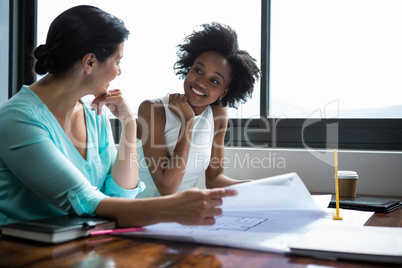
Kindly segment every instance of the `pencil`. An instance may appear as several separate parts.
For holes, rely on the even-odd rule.
[[[335,170],[335,185],[336,203],[336,209],[334,212],[333,219],[336,220],[342,220],[342,216],[340,215],[339,202],[339,193],[338,176],[338,162],[337,155],[337,151],[335,148],[334,152]]]
[[[114,229],[104,230],[92,231],[88,233],[92,236],[98,235],[111,234],[125,233],[132,232],[142,231],[145,229],[141,227],[137,228],[128,228]]]

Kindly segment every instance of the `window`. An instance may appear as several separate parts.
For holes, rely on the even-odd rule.
[[[87,4],[96,6],[122,19],[130,32],[129,40],[125,43],[124,56],[121,62],[122,74],[111,83],[110,87],[120,88],[132,105],[133,111],[137,111],[139,105],[143,100],[161,97],[169,93],[183,93],[183,81],[176,77],[173,71],[173,66],[176,61],[176,46],[199,25],[214,21],[220,22],[228,25],[235,29],[238,35],[240,48],[248,51],[259,63],[261,38],[261,4],[260,0],[243,1],[239,0],[205,0],[201,2],[181,0],[166,1],[162,0],[147,1],[105,0],[74,0],[66,1],[38,0],[38,36],[37,41],[38,45],[45,43],[47,32],[50,24],[56,16],[68,8],[78,5]],[[238,109],[229,109],[231,117],[247,118],[259,115],[259,102],[260,89],[258,83],[252,98]]]
[[[4,60],[0,60],[0,107],[7,101],[8,97],[8,74],[9,76],[8,67],[9,69],[8,62],[8,58],[9,48],[8,50],[9,41],[7,37],[9,36],[9,3],[6,1],[1,1],[0,4],[0,58]]]
[[[399,28],[381,28],[401,25],[400,20],[395,14],[401,14],[401,8],[398,0],[367,0],[329,1],[307,0],[300,1],[282,0],[255,0],[251,1],[235,0],[224,6],[224,12],[218,13],[221,23],[226,13],[236,13],[235,21],[226,22],[238,31],[241,46],[257,58],[263,72],[263,78],[253,97],[258,103],[250,101],[231,116],[226,137],[226,146],[249,146],[303,148],[327,148],[389,150],[402,150],[402,118],[397,112],[377,118],[379,107],[393,106],[400,107],[401,81],[401,53],[397,48],[401,47]],[[138,65],[139,71],[129,75],[129,90],[136,93],[145,91],[156,92],[153,96],[136,96],[133,101],[139,103],[143,99],[161,96],[157,89],[169,91],[180,91],[182,82],[173,75],[172,67],[175,60],[176,46],[181,40],[175,40],[169,45],[170,35],[163,38],[165,32],[171,29],[164,26],[167,20],[188,28],[178,35],[182,38],[191,32],[195,25],[216,19],[204,19],[200,22],[191,20],[197,14],[212,14],[211,7],[215,8],[222,1],[216,1],[203,13],[200,8],[191,9],[191,15],[184,11],[189,5],[188,1],[175,1],[178,9],[172,11],[173,1],[162,1],[142,9],[134,9],[133,5],[139,5],[136,0],[124,9],[113,0],[110,9],[101,5],[102,1],[72,1],[66,3],[70,6],[87,3],[96,5],[120,17],[126,21],[125,16],[133,16],[139,12],[153,18],[150,21],[157,21],[156,27],[142,23],[133,27],[128,26],[132,33],[129,41],[144,46],[155,46],[155,42],[150,42],[146,36],[160,34],[163,47],[170,46],[171,52],[163,52],[172,56],[163,67],[165,75],[172,69],[171,78],[154,79],[155,68]],[[341,68],[335,69],[339,74],[335,77],[323,72],[318,76],[319,68],[312,73],[301,74],[310,58],[314,58],[314,68],[321,62],[328,63],[316,55],[321,55],[335,61],[339,60],[329,52],[321,50],[326,46],[334,43],[341,47],[341,41],[329,42],[325,39],[333,38],[328,29],[338,29],[338,20],[353,22],[353,17],[361,28],[357,28],[351,24],[350,28],[359,29],[349,34],[347,40],[354,40],[350,47],[355,52],[353,66],[363,61],[376,70],[374,77],[368,70],[365,76],[361,74],[355,76],[343,70],[350,70],[347,64],[342,63]],[[69,7],[63,6],[67,1],[58,2],[45,0],[29,1],[10,1],[10,3],[20,3],[26,12],[12,13],[19,22],[26,20],[27,15],[31,15],[44,22],[45,28],[38,27],[38,43],[43,43],[43,36],[52,18]],[[355,79],[353,89],[357,88],[365,93],[353,97],[352,103],[365,104],[367,94],[376,96],[377,102],[366,107],[375,112],[365,117],[343,116],[345,98],[321,93],[326,92],[333,93],[344,85],[338,81],[347,77]],[[285,91],[289,99],[294,95],[301,98],[298,91],[303,91],[308,98],[298,103],[306,103],[308,110],[300,115],[291,112],[290,105],[281,105],[279,93]],[[126,49],[123,64],[123,75],[128,72],[126,65],[132,65],[143,51],[139,49]],[[13,67],[21,65],[21,56],[11,58],[10,77],[18,77],[18,83],[30,84],[26,76],[21,76],[19,70]],[[23,39],[34,32],[28,27],[33,23],[26,23],[27,27],[17,32],[10,32],[21,36],[15,43],[29,48],[32,38]],[[325,81],[333,79],[338,84],[330,83],[324,84],[327,90],[321,90],[319,94],[307,93],[311,85],[318,84],[322,76],[327,77]],[[152,90],[139,87],[133,75],[139,75],[139,81],[143,80],[149,84],[159,82]],[[355,49],[355,42],[364,40],[370,49]],[[152,48],[146,61],[154,58],[155,53],[161,53]],[[310,49],[315,45],[317,49],[310,50],[307,58],[300,49]],[[297,86],[285,87],[292,83],[286,80],[301,80]],[[286,49],[301,58],[287,58]],[[53,7],[51,11],[41,8],[43,1],[50,2],[46,8]],[[373,89],[368,89],[371,83],[366,83],[365,77],[377,86]],[[326,112],[335,105],[339,112]],[[373,47],[370,40],[382,41]],[[17,89],[15,82],[10,88],[15,93]],[[397,62],[396,67],[390,67],[391,61]],[[326,26],[323,33],[320,29],[321,23]],[[250,112],[246,112],[246,105],[252,106]],[[295,31],[290,25],[296,27],[305,26]],[[250,41],[259,48],[253,48],[251,44],[246,43]],[[343,61],[348,62],[349,58],[343,55]],[[164,13],[170,15],[168,19],[162,17]],[[298,85],[308,85],[301,90]],[[371,64],[376,58],[380,63]],[[174,80],[169,89],[166,85]],[[288,18],[281,22],[282,15]],[[36,2],[40,9],[36,13]],[[377,79],[380,75],[384,75],[382,80]],[[280,31],[278,26],[286,27]],[[294,43],[289,41],[293,35]],[[322,37],[315,40],[317,34]],[[285,52],[279,52],[284,46]],[[237,14],[236,9],[243,11]],[[291,12],[297,13],[294,18]],[[281,106],[287,109],[280,111]],[[260,53],[253,50],[261,49]],[[247,25],[243,30],[241,25]],[[24,70],[30,70],[27,65]],[[313,42],[320,42],[319,46]],[[371,27],[368,31],[366,25]],[[128,60],[132,56],[134,60]],[[257,22],[252,19],[258,18]]]
[[[274,117],[285,116],[289,118],[327,117],[332,118],[402,118],[402,37],[401,33],[402,19],[402,2],[398,0],[345,0],[333,1],[311,0],[271,0],[270,65],[270,115]]]
[[[365,1],[356,0],[340,1],[324,1],[306,0],[300,1],[280,0],[262,1],[262,39],[261,65],[264,77],[261,82],[261,118],[254,120],[231,119],[226,137],[226,146],[276,147],[316,149],[325,148],[392,150],[402,150],[402,122],[400,109],[401,79],[401,38],[397,34],[400,30],[395,22],[400,20],[401,4],[397,1],[384,2],[379,0]],[[310,85],[317,82],[316,72],[330,67],[313,65],[312,71],[306,67],[312,59],[316,62],[323,62],[322,57],[331,57],[336,60],[330,51],[324,51],[315,48],[317,40],[326,45],[333,44],[322,39],[331,35],[330,29],[324,29],[330,33],[316,31],[321,26],[322,20],[333,27],[334,22],[326,17],[343,21],[345,16],[348,23],[339,29],[356,28],[353,19],[364,29],[364,33],[349,33],[348,38],[342,37],[344,41],[350,41],[350,35],[362,44],[373,39],[386,38],[375,45],[369,44],[372,50],[364,60],[364,64],[373,59],[379,60],[370,66],[378,71],[376,75],[383,75],[383,79],[373,78],[366,74],[359,74],[356,78],[344,71],[348,67],[348,58],[343,55],[346,63],[335,69],[338,73],[337,77],[324,73],[338,84],[334,90],[334,83],[326,81],[327,88],[316,93]],[[347,111],[350,106],[345,105],[349,99],[341,95],[330,95],[344,86],[339,80],[349,81],[345,78],[352,78],[358,91],[357,100],[349,85],[346,86],[348,95],[356,105],[366,104],[366,95],[370,94],[375,95],[376,104],[372,102],[363,110]],[[376,82],[376,88],[367,88],[367,80]],[[379,114],[382,106],[391,106],[386,113]],[[367,31],[378,34],[367,40]],[[292,100],[298,107],[282,102]],[[353,64],[358,68],[358,60],[352,59]],[[385,16],[385,21],[378,22],[380,16]],[[365,38],[359,39],[354,36],[359,34]],[[308,48],[308,54],[300,48]],[[375,31],[371,31],[367,26],[374,27]],[[360,58],[367,50],[362,53],[358,50]],[[385,56],[391,47],[393,51]],[[392,97],[385,93],[385,87]],[[368,112],[363,119],[363,112]],[[376,19],[370,21],[370,16]],[[384,64],[387,61],[394,64]],[[392,83],[387,82],[392,77]],[[300,110],[306,111],[300,115]],[[384,73],[385,67],[389,71]],[[291,84],[295,79],[297,83]],[[392,26],[392,31],[387,26]],[[287,56],[292,53],[292,57]]]

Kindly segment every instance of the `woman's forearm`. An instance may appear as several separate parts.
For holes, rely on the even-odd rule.
[[[178,189],[182,182],[187,166],[191,144],[192,133],[193,127],[193,121],[184,123],[180,131],[178,141],[172,153],[167,161],[165,161],[161,167],[162,171],[154,175],[154,180],[161,195],[165,195],[175,193]]]
[[[116,183],[122,187],[126,189],[133,189],[137,187],[138,181],[138,168],[137,157],[136,134],[137,128],[134,116],[122,122],[122,132],[119,146],[115,162],[112,168],[112,176]]]
[[[101,201],[97,208],[95,213],[97,216],[115,219],[118,227],[141,226],[145,226],[162,222],[175,222],[188,225],[211,225],[215,223],[214,217],[222,214],[222,210],[219,208],[222,204],[222,198],[236,195],[237,191],[222,188],[210,190],[203,190],[195,188],[171,195],[156,198],[136,199],[133,200],[120,198],[106,198]]]

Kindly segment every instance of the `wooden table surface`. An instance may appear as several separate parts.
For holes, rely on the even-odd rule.
[[[236,267],[245,268],[268,267],[291,267],[298,268],[307,267],[311,268],[332,267],[352,268],[357,267],[402,267],[375,263],[321,260],[304,257],[298,257],[287,255],[207,245],[139,238],[127,238],[105,235],[103,236],[85,238],[57,245],[49,245],[2,237],[0,241],[0,267],[86,267],[90,268],[105,267],[204,267]],[[402,227],[402,208],[389,213],[375,213],[365,225],[372,226],[379,226]]]

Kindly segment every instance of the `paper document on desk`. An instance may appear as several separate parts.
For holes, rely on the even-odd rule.
[[[294,241],[290,243],[291,253],[304,256],[308,256],[317,258],[334,260],[343,259],[347,260],[368,261],[384,263],[402,263],[402,228],[394,227],[380,227],[366,226],[362,227],[352,226],[334,226],[328,227],[324,225],[310,231]]]
[[[222,208],[224,213],[216,219],[216,224],[212,226],[187,226],[174,223],[164,223],[147,226],[143,232],[124,234],[126,236],[138,236],[201,243],[282,253],[289,252],[288,244],[313,228],[323,223],[332,224],[342,224],[362,226],[373,213],[371,212],[349,211],[343,210],[344,221],[332,221],[332,215],[333,209],[327,209],[332,195],[322,196],[314,200],[296,172],[235,185],[228,187],[237,190],[238,196],[224,198]]]

